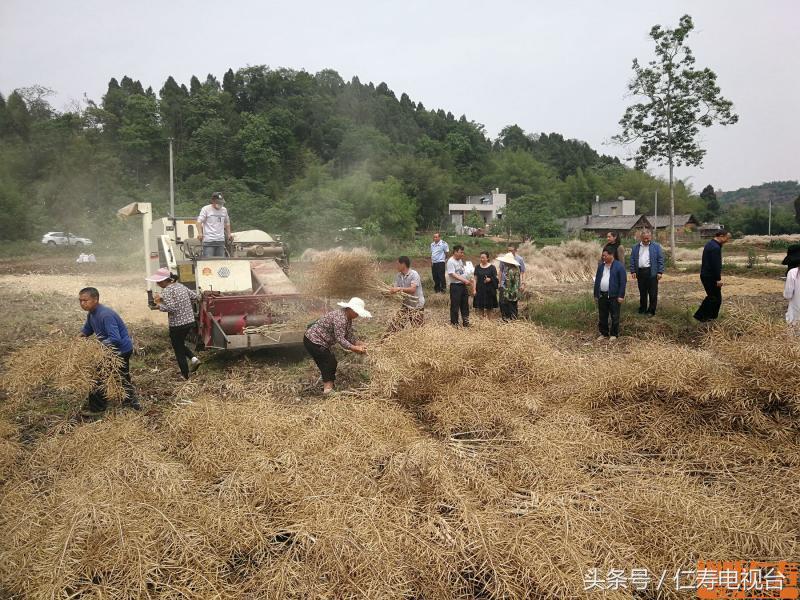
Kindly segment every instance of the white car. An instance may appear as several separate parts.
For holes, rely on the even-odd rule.
[[[66,232],[57,232],[49,232],[44,235],[40,243],[50,246],[60,246],[64,245],[77,246],[86,246],[94,244],[91,239],[77,236],[74,234]]]

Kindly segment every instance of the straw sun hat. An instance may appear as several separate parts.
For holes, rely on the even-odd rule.
[[[497,259],[499,262],[503,262],[514,266],[519,267],[519,263],[518,262],[512,253],[508,252],[508,253],[498,256]]]
[[[366,310],[365,306],[365,302],[360,298],[356,297],[352,297],[349,302],[337,302],[338,306],[345,308],[349,308],[356,312],[360,317],[371,318],[372,314]]]

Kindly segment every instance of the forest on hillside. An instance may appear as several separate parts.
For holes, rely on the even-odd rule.
[[[505,127],[495,139],[489,139],[483,125],[441,109],[429,109],[403,92],[398,97],[387,85],[346,81],[332,69],[316,73],[252,66],[225,72],[221,82],[213,75],[181,85],[170,76],[157,91],[129,77],[112,78],[100,101],[90,99],[61,112],[50,105],[51,90],[41,86],[18,89],[0,98],[0,239],[36,239],[47,229],[69,229],[84,235],[101,235],[114,230],[114,210],[132,201],[154,202],[156,215],[166,214],[168,203],[168,138],[174,138],[177,215],[194,215],[214,191],[224,192],[235,228],[258,228],[285,235],[295,243],[331,243],[340,227],[362,226],[369,236],[407,238],[417,229],[436,228],[446,222],[447,203],[497,187],[510,198],[505,222],[512,232],[539,235],[558,234],[555,218],[585,214],[593,198],[635,197],[638,212],[650,212],[655,190],[663,200],[669,197],[666,182],[597,152],[586,143],[557,133],[529,133],[516,124]],[[717,209],[679,182],[676,190],[677,212],[693,212],[703,219],[717,218]]]

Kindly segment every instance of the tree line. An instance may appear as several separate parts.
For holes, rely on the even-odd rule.
[[[643,170],[626,167],[616,158],[598,153],[586,143],[555,133],[530,134],[517,125],[508,125],[492,140],[482,125],[442,109],[432,110],[402,92],[399,97],[385,84],[362,83],[356,76],[348,82],[332,69],[316,73],[252,66],[227,71],[221,79],[192,77],[187,87],[169,76],[157,92],[130,77],[112,78],[100,101],[88,100],[64,110],[55,110],[49,101],[52,91],[40,86],[15,90],[0,99],[0,239],[36,239],[46,230],[63,229],[98,235],[111,230],[116,208],[133,201],[152,201],[157,215],[165,215],[168,207],[168,138],[174,139],[175,156],[176,214],[193,216],[214,190],[225,193],[236,228],[258,228],[285,235],[299,243],[333,243],[340,228],[359,226],[371,236],[407,238],[417,229],[438,228],[447,222],[447,203],[497,187],[508,194],[507,225],[514,234],[551,235],[559,232],[555,218],[585,214],[596,195],[604,199],[621,195],[637,199],[637,212],[651,212],[654,193],[668,198],[668,184]],[[678,181],[675,192],[677,210],[715,219],[718,210]]]

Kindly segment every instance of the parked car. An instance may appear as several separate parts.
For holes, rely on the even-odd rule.
[[[50,246],[60,246],[64,245],[75,246],[87,246],[93,244],[92,240],[88,238],[77,236],[74,234],[67,232],[60,232],[57,231],[45,233],[40,243]]]

